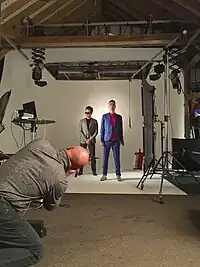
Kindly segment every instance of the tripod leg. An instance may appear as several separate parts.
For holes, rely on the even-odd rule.
[[[137,187],[138,189],[141,184],[141,188],[139,189],[143,190],[144,186],[144,183],[148,177],[151,171],[152,167],[152,162],[153,164],[152,160],[151,160],[148,166],[146,171],[143,175],[136,187],[136,189]]]
[[[151,180],[154,174],[155,174],[157,169],[160,164],[161,166],[161,163],[160,163],[163,157],[162,155],[157,161],[156,159],[156,163],[152,169],[152,172],[150,178]]]
[[[165,174],[163,172],[161,179],[159,193],[159,202],[160,204],[164,204],[163,197],[163,191],[164,177]]]

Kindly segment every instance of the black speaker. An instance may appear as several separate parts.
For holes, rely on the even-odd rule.
[[[173,138],[172,141],[172,146],[173,152],[175,159],[173,159],[172,164],[172,169],[179,170],[183,170],[183,169],[191,172],[192,171],[200,171],[200,139],[181,139]]]
[[[3,76],[3,71],[4,67],[5,57],[3,57],[0,61],[0,82],[1,84],[2,74]]]

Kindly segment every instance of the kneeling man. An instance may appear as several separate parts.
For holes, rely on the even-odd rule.
[[[20,216],[20,212],[24,214],[33,202],[43,201],[43,206],[46,210],[51,211],[60,205],[61,199],[65,193],[67,188],[67,181],[66,177],[75,170],[83,166],[88,164],[89,156],[88,151],[79,146],[61,150],[55,149],[47,140],[39,139],[30,143],[6,161],[0,168],[0,266],[14,267],[15,266],[25,267],[35,265],[42,258],[43,252],[43,248],[41,240],[36,232],[29,223]]]

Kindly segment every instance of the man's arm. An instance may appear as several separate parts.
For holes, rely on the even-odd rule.
[[[86,141],[86,139],[87,139],[85,134],[83,133],[82,126],[82,120],[80,120],[79,125],[79,131],[82,138]]]
[[[100,138],[101,142],[104,142],[105,128],[105,123],[104,125],[105,119],[104,121],[104,116],[102,116],[101,124],[100,133]]]
[[[67,189],[67,181],[59,181],[58,183],[52,186],[48,193],[44,198],[43,202],[43,206],[46,210],[51,211],[58,207],[60,204],[62,196],[64,195]]]
[[[97,120],[94,120],[95,126],[96,129],[94,134],[90,137],[90,140],[94,139],[98,134],[98,124]]]
[[[120,116],[120,141],[122,145],[124,145],[124,141],[123,132],[123,120],[121,114]]]

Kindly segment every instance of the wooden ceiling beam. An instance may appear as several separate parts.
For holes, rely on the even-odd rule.
[[[90,19],[91,14],[94,14],[94,12],[101,12],[101,8],[100,3],[101,5],[101,0],[97,0],[96,3],[96,5],[93,4],[93,0],[85,0],[87,1],[82,0],[78,6],[77,4],[77,8],[69,11],[67,15],[65,13],[65,17],[61,20],[65,22],[65,23],[73,21],[80,22],[86,22],[88,18],[89,21]]]
[[[170,4],[169,1],[170,0],[167,0],[167,4],[166,2],[165,4],[166,1],[160,0],[152,0],[152,2],[153,2],[166,10],[177,18],[177,17],[183,19],[185,19],[188,15],[188,14],[187,10],[186,12],[177,12],[177,10],[173,9]],[[187,16],[186,15],[185,13],[187,13]]]
[[[23,0],[17,0],[12,4],[7,7],[2,13],[3,18],[2,21],[2,26],[9,24],[15,19],[21,17],[19,18],[27,17],[32,13],[32,9],[34,5],[39,3],[39,5],[43,7],[44,3],[40,4],[38,0],[29,0],[31,1]],[[36,10],[38,7],[37,5],[37,7]],[[25,12],[25,16],[24,14]]]
[[[47,2],[45,6],[47,7],[45,9],[40,11],[36,11],[32,18],[31,17],[33,24],[39,24],[45,22],[46,22],[46,18],[48,19],[49,16],[54,16],[55,13],[56,15],[57,9],[59,13],[59,8],[60,8],[64,5],[68,4],[68,1],[64,0],[58,0],[60,1],[54,0],[56,1]],[[37,12],[39,13],[36,13]]]
[[[182,0],[171,0],[176,3],[177,3],[177,4],[191,12],[193,14],[194,14],[198,17],[200,17],[200,14],[199,7],[194,8],[192,5],[192,3],[194,2],[190,1],[187,0],[187,3]],[[178,10],[177,11],[178,13]]]
[[[45,17],[44,17],[39,21],[36,23],[41,24],[55,22],[57,22],[61,20],[61,18],[63,18],[67,12],[70,12],[70,10],[76,8],[77,4],[79,4],[81,0],[69,0],[65,1],[62,1],[62,4],[59,3],[58,7],[52,12],[50,13]]]
[[[50,9],[53,10],[54,10],[55,7],[53,6],[56,4],[58,4],[57,0],[52,0],[48,2],[39,9],[37,10],[28,17],[32,20],[31,21],[36,18],[37,21],[37,19],[39,20],[41,19],[37,16],[43,17],[47,16],[45,14],[49,12],[51,12]]]
[[[188,64],[188,69],[192,68],[194,66],[199,62],[200,62],[200,55],[198,52],[190,61]]]
[[[74,12],[77,10],[71,10],[66,19],[64,18],[65,23],[67,23],[69,21],[77,21],[86,22],[86,14],[88,10],[88,5],[85,5],[85,7],[81,8],[78,9],[78,12]],[[100,1],[98,2],[97,0],[97,4],[90,9],[89,10],[90,12],[87,17],[89,21],[95,22],[96,21],[103,21],[102,14],[100,7],[101,2]],[[58,35],[56,36],[62,35],[61,32],[65,33],[64,35],[70,36],[70,35],[74,36],[75,34],[81,36],[86,34],[86,28],[83,29],[82,27],[72,27],[68,28],[62,28],[59,33],[57,30],[53,35]],[[89,28],[91,29],[90,25]],[[55,32],[55,27],[54,30]],[[87,11],[86,9],[87,7]]]
[[[23,48],[43,47],[50,48],[73,47],[84,47],[88,46],[93,47],[119,46],[150,46],[162,46],[162,47],[166,45],[173,40],[176,36],[169,34],[162,35],[150,34],[151,35],[145,34],[146,35],[124,36],[56,36],[48,37],[50,36],[40,37],[34,37],[20,38],[16,39],[16,44]]]
[[[111,6],[115,6],[116,7],[123,12],[128,16],[132,18],[132,20],[136,19],[137,20],[146,20],[146,17],[138,12],[134,10],[131,9],[129,5],[125,2],[126,3],[122,3],[122,1],[114,0],[116,1],[111,0],[109,1],[111,5]]]
[[[44,2],[36,0],[28,0],[30,1],[24,0],[17,0],[12,4],[7,7],[2,13],[3,13],[2,27],[2,31],[7,34],[16,35],[20,32],[22,20],[38,10],[39,9],[44,5]],[[5,15],[8,8],[10,13],[11,12],[8,16]],[[17,7],[17,4],[19,4],[19,7]],[[12,12],[10,11],[13,10]]]
[[[74,5],[70,10],[63,12],[59,18],[58,22],[62,22],[60,21],[66,22],[77,21],[79,17],[83,17],[84,18],[80,21],[86,21],[87,15],[90,8],[89,1],[92,2],[89,0],[79,0],[79,2]]]

